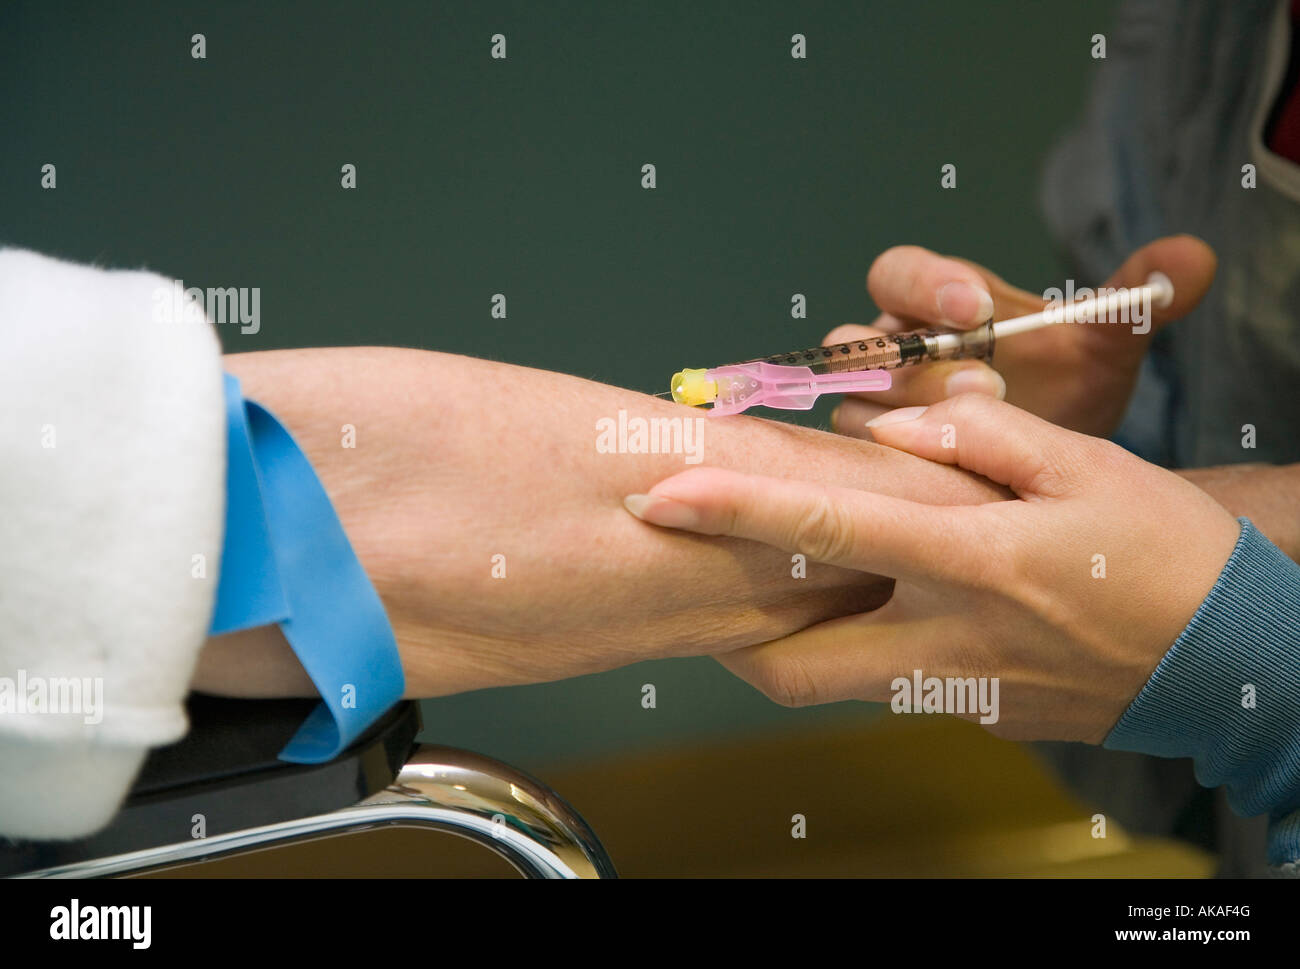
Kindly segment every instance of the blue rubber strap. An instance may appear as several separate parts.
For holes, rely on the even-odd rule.
[[[289,604],[274,557],[258,474],[251,445],[244,401],[238,380],[226,374],[225,387],[228,437],[226,526],[216,604],[209,634],[214,635],[281,622],[290,616]]]
[[[301,763],[327,762],[345,749],[403,696],[405,686],[398,648],[381,601],[355,555],[324,488],[292,436],[267,409],[243,398],[237,378],[225,375],[229,435],[226,531],[212,635],[277,623],[323,699],[280,754],[282,760]]]

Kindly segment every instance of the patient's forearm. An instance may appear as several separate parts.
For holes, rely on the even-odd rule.
[[[1300,561],[1300,516],[1296,513],[1300,505],[1300,463],[1285,465],[1245,464],[1181,470],[1177,472],[1206,491],[1235,516],[1250,518],[1259,530],[1293,560]]]
[[[245,354],[226,357],[226,368],[242,380],[245,395],[268,406],[294,434],[320,476],[362,563],[383,599],[400,644],[410,696],[431,696],[490,686],[555,679],[663,656],[716,653],[775,638],[824,619],[870,609],[889,595],[887,580],[809,563],[806,578],[794,578],[790,556],[765,546],[721,538],[709,539],[654,529],[624,512],[622,499],[687,466],[684,454],[602,453],[596,448],[600,418],[703,418],[703,413],[648,396],[572,377],[446,354],[385,348],[342,348]],[[975,503],[1004,496],[1002,490],[957,470],[872,444],[751,417],[703,419],[702,464],[869,489],[932,503]],[[210,640],[193,683],[197,689],[245,695],[311,693],[310,684],[274,628]],[[355,427],[355,448],[344,447],[344,425]]]

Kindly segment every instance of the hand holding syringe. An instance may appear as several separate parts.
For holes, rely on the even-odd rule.
[[[1071,302],[1028,315],[985,324],[971,331],[927,329],[869,337],[851,342],[772,356],[712,369],[682,370],[672,378],[671,393],[675,401],[695,406],[711,403],[710,415],[720,416],[739,413],[753,406],[800,410],[812,408],[820,394],[870,392],[888,389],[892,381],[890,371],[915,364],[962,359],[991,360],[995,341],[1066,321],[1114,319],[1142,300],[1143,306],[1168,307],[1174,294],[1172,282],[1163,273],[1153,272],[1144,286],[1116,290],[1104,296]]]

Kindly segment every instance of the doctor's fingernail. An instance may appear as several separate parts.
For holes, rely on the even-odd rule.
[[[951,375],[945,382],[945,395],[951,397],[962,393],[973,392],[980,393],[1004,399],[1006,392],[1006,382],[997,371],[982,366],[965,368]]]
[[[991,295],[986,291],[966,282],[949,282],[939,289],[937,299],[938,307],[943,320],[956,325],[968,325],[987,322],[992,316],[994,309]]]
[[[929,407],[923,406],[915,406],[902,408],[890,411],[866,423],[866,427],[871,428],[911,421],[920,417]]]
[[[664,527],[688,529],[698,527],[700,519],[698,513],[693,507],[669,498],[642,494],[633,494],[624,498],[625,508],[636,517],[646,522]]]

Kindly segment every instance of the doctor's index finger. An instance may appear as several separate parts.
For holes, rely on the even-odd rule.
[[[949,576],[967,556],[959,551],[958,535],[969,530],[960,507],[926,505],[876,493],[710,468],[688,470],[658,483],[645,495],[630,495],[624,502],[630,513],[652,524],[708,535],[724,535],[762,542],[825,564],[913,580]]]

